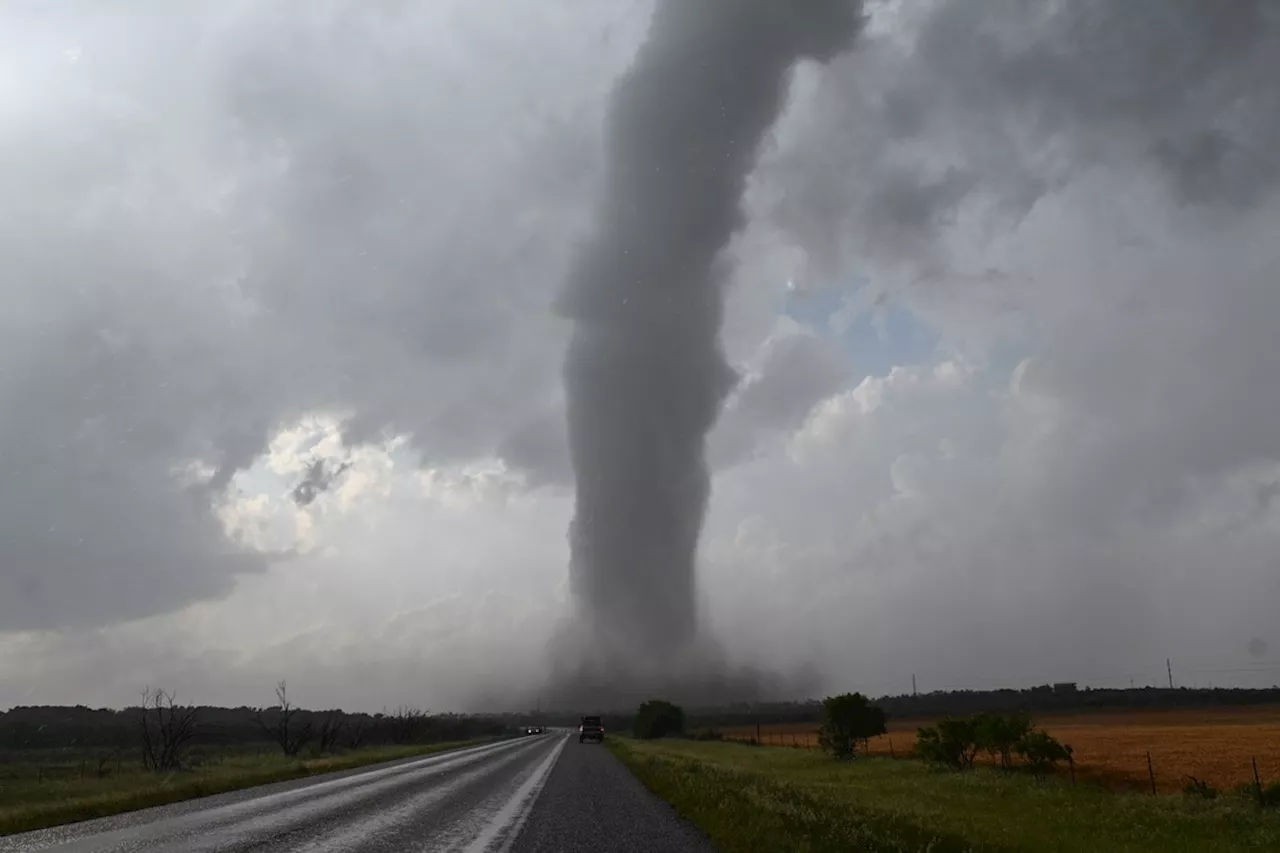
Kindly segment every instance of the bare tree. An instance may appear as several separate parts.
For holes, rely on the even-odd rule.
[[[417,707],[401,705],[391,717],[391,733],[393,742],[398,745],[410,743],[425,730],[428,719],[428,715]]]
[[[273,725],[268,723],[265,717],[265,709],[259,709],[255,718],[257,723],[281,748],[286,756],[296,756],[313,737],[313,725],[309,719],[299,723],[297,717],[300,709],[292,706],[287,697],[287,682],[281,679],[276,688],[278,704]]]
[[[198,720],[196,707],[184,708],[177,705],[175,694],[158,688],[152,691],[149,687],[143,691],[140,719],[139,717],[144,767],[155,772],[168,772],[182,769],[186,749],[197,734]]]
[[[337,744],[346,724],[346,715],[341,711],[332,711],[327,713],[322,721],[317,734],[317,743],[319,752],[323,753],[330,752]]]

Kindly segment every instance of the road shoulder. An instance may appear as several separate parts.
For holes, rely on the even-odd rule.
[[[699,830],[682,819],[671,806],[651,793],[605,746],[590,743],[580,744],[571,736],[512,849],[512,853],[629,853],[710,853],[715,849]]]

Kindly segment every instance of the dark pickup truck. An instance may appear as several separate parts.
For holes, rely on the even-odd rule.
[[[583,716],[579,728],[579,742],[581,743],[587,740],[594,740],[602,743],[605,732],[600,716]]]

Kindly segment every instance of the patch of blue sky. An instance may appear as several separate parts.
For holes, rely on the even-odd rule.
[[[909,300],[879,291],[867,275],[854,270],[845,281],[795,288],[789,285],[784,288],[778,302],[778,312],[823,337],[838,343],[847,356],[856,378],[887,375],[894,367],[933,364],[955,354],[955,342],[949,343],[935,323],[913,310]],[[1023,335],[1014,333],[989,339],[981,353],[967,351],[969,362],[976,356],[984,375],[997,384],[1009,379],[1021,361],[1034,352],[1034,343]]]
[[[938,359],[940,338],[936,331],[905,305],[891,303],[877,306],[855,318],[838,336],[855,370],[865,375],[885,376],[893,367],[928,363]]]
[[[936,360],[939,354],[940,337],[937,331],[901,301],[888,298],[877,302],[865,285],[860,289],[818,288],[806,291],[786,290],[780,308],[781,313],[823,337],[837,342],[848,357],[852,369],[860,376],[884,376],[894,367],[928,363]]]

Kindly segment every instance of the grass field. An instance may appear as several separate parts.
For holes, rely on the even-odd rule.
[[[1263,783],[1280,781],[1280,707],[1202,709],[1196,710],[1135,711],[1035,717],[1036,725],[1074,748],[1078,776],[1116,789],[1149,790],[1147,752],[1151,755],[1158,791],[1166,794],[1181,791],[1190,775],[1226,791],[1253,781],[1252,759],[1256,758]],[[914,748],[916,728],[934,722],[930,720],[891,720],[888,734],[871,740],[871,755],[906,755]],[[761,727],[761,738],[765,745],[817,747],[816,723]],[[756,737],[754,726],[725,730],[726,736],[742,740]]]
[[[873,759],[840,764],[812,750],[760,749],[740,744],[668,740],[649,742],[615,739],[610,748],[656,793],[704,831],[726,853],[772,850],[818,853],[850,850],[946,853],[1013,853],[1017,851],[1054,851],[1060,853],[1218,853],[1280,850],[1280,813],[1260,810],[1245,797],[1227,796],[1212,800],[1108,792],[1093,786],[1076,786],[1054,779],[1039,782],[1022,774],[1003,775],[988,768],[965,774],[933,769],[919,762]]]
[[[270,783],[431,753],[490,741],[484,740],[427,745],[368,748],[320,758],[288,758],[278,751],[238,749],[208,754],[196,769],[170,774],[145,772],[136,759],[119,763],[108,761],[100,768],[94,759],[54,752],[4,756],[0,763],[0,835],[36,829]]]

